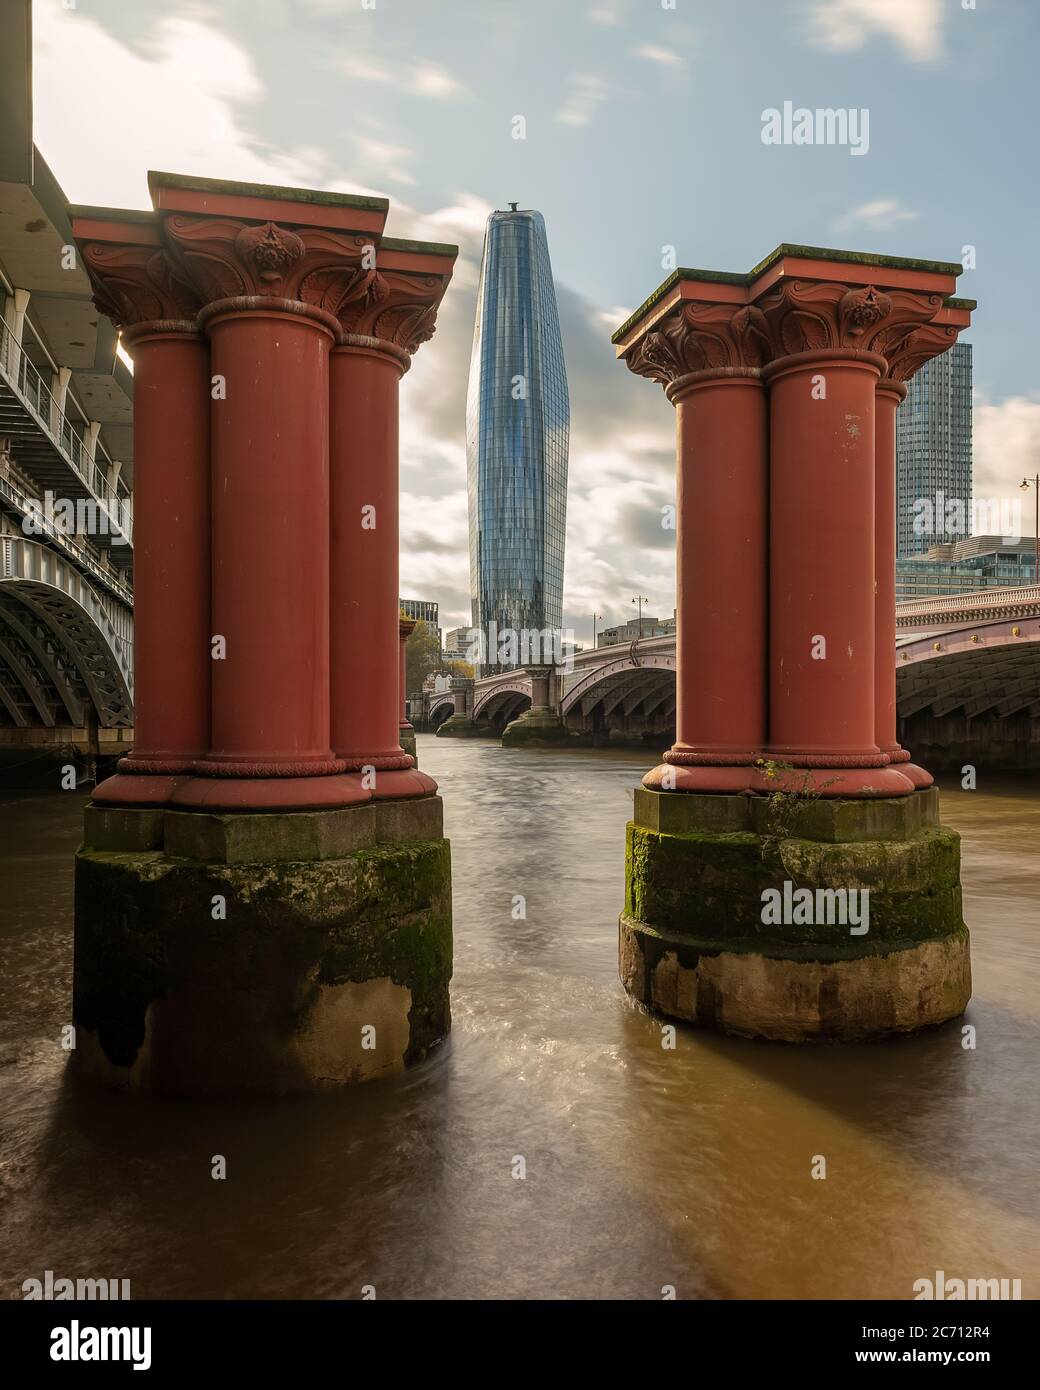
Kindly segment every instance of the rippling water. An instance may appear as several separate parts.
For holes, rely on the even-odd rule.
[[[646,755],[608,751],[532,752],[420,736],[420,761],[441,783],[453,856],[456,947],[452,1038],[428,1063],[400,1078],[333,1095],[268,1102],[154,1102],[85,1089],[67,1079],[59,1035],[71,1007],[72,863],[85,798],[76,794],[8,795],[0,810],[0,1295],[15,1298],[30,1275],[130,1278],[134,1298],[355,1297],[370,1283],[381,1297],[658,1298],[669,1283],[681,1297],[910,1298],[914,1280],[935,1275],[1020,1278],[1025,1298],[1040,1295],[1036,1160],[1040,1147],[1040,1093],[1035,1080],[1040,1023],[1040,781],[983,776],[979,791],[944,790],[943,817],[963,834],[965,909],[973,940],[975,1051],[962,1049],[960,1022],[914,1038],[854,1047],[794,1047],[725,1039],[681,1027],[675,1051],[662,1050],[660,1026],[629,1003],[616,978],[616,922],[623,892],[625,823]],[[227,1181],[210,1178],[214,1154],[227,1157]],[[814,1155],[827,1158],[827,1180],[810,1179]],[[527,920],[513,920],[513,895],[526,897]],[[526,1179],[512,1177],[514,1157],[524,1156]]]

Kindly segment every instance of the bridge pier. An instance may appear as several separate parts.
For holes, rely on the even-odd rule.
[[[473,699],[474,683],[472,679],[467,677],[452,677],[450,686],[454,704],[454,712],[436,728],[437,737],[472,737],[480,735],[483,731],[473,719]]]
[[[620,922],[619,965],[625,987],[649,1008],[723,1031],[785,1040],[862,1039],[939,1023],[961,1013],[971,993],[968,936],[961,917],[958,836],[938,823],[938,794],[896,742],[894,648],[894,413],[906,381],[924,362],[949,347],[969,321],[971,303],[950,298],[960,266],[783,246],[747,276],[679,270],[613,337],[630,370],[664,384],[678,417],[677,740],[660,765],[644,778],[629,827],[625,909]]]
[[[130,1089],[189,1094],[315,1090],[386,1073],[423,1057],[448,1031],[451,963],[450,861],[436,786],[400,747],[397,484],[397,383],[417,346],[430,337],[456,248],[383,239],[386,201],[150,174],[154,215],[81,210],[73,229],[104,310],[126,329],[152,390],[135,412],[135,451],[152,489],[137,528],[148,593],[137,648],[153,664],[139,688],[138,731],[147,739],[93,795],[76,870],[75,1065],[82,1074]],[[184,506],[190,514],[171,529],[168,508]]]
[[[528,747],[551,746],[568,741],[570,736],[559,713],[558,702],[552,701],[551,694],[554,671],[553,666],[527,666],[525,669],[530,679],[531,689],[531,706],[504,727],[501,737],[503,747]]]

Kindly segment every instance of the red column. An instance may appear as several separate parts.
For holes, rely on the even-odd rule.
[[[332,753],[329,734],[328,387],[329,356],[336,325],[329,314],[295,301],[250,296],[213,302],[199,314],[211,340],[213,465],[212,733],[210,751],[195,767],[203,776],[176,794],[176,803],[238,809],[326,807],[368,798],[354,779],[328,776],[346,768]]]
[[[139,323],[126,330],[123,340],[134,360],[134,484],[135,606],[134,679],[135,732],[133,754],[120,760],[119,771],[135,777],[116,776],[99,785],[94,794],[95,802],[164,802],[176,786],[175,775],[188,773],[209,742],[210,661],[209,490],[209,354],[207,342],[193,322],[171,320]]]
[[[884,376],[876,387],[876,522],[875,545],[876,582],[876,643],[875,666],[876,738],[881,751],[888,754],[891,763],[917,787],[928,787],[934,780],[927,771],[910,762],[911,754],[900,746],[897,735],[896,686],[896,632],[895,615],[896,593],[896,532],[897,528],[896,425],[898,407],[907,394],[907,386]]]
[[[691,791],[737,791],[748,787],[753,761],[760,756],[766,738],[767,532],[767,409],[761,374],[756,368],[731,367],[697,372],[677,379],[666,392],[677,408],[677,671],[676,742],[661,767],[646,776],[644,785]]]
[[[811,786],[827,785],[827,795],[898,795],[912,791],[912,783],[888,764],[875,739],[875,388],[887,362],[875,353],[841,348],[797,353],[777,359],[764,370],[770,386],[770,757],[806,770]]]
[[[407,641],[416,626],[416,621],[404,618],[399,618],[399,673],[400,729],[412,731],[413,727],[407,718],[407,701],[406,650]]]
[[[330,438],[331,493],[330,591],[333,639],[331,653],[331,739],[336,755],[350,770],[374,769],[372,792],[375,798],[424,795],[436,790],[436,782],[414,769],[414,759],[400,747],[399,542],[398,384],[411,362],[408,353],[391,342],[366,335],[343,333],[332,354]]]

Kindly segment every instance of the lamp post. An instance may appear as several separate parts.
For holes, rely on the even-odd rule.
[[[649,602],[648,598],[644,596],[636,596],[631,599],[632,603],[637,605],[638,623],[638,639],[642,640],[642,630],[641,609],[644,602]]]
[[[1040,585],[1040,473],[1031,478],[1024,478],[1020,486],[1020,490],[1027,490],[1032,486],[1035,491],[1035,518],[1034,541],[1034,584]]]
[[[597,621],[603,619],[603,615],[594,612],[592,616],[593,622],[593,649],[595,650],[597,646],[597,640],[596,625]]]

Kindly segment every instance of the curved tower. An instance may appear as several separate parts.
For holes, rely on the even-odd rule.
[[[521,652],[516,662],[499,660],[499,635],[508,630],[520,634],[561,628],[569,431],[569,401],[558,314],[544,221],[537,210],[516,210],[515,203],[508,212],[494,212],[488,219],[483,250],[467,402],[467,443],[472,624],[483,633],[487,659],[482,665],[485,673],[525,662]]]

